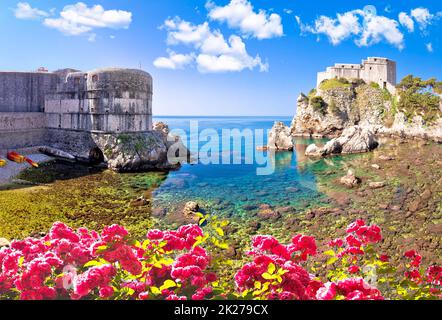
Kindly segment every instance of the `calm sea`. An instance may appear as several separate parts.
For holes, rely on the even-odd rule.
[[[200,134],[206,132],[219,132],[219,150],[212,151],[211,156],[221,158],[230,152],[231,159],[240,159],[241,164],[187,164],[177,171],[171,172],[166,180],[154,193],[154,206],[163,207],[179,206],[188,201],[212,202],[221,206],[224,213],[247,214],[248,209],[264,204],[276,206],[284,206],[303,207],[321,200],[323,196],[317,191],[315,175],[309,166],[310,161],[304,157],[305,148],[315,140],[300,138],[296,140],[295,150],[288,152],[277,152],[273,157],[264,152],[267,161],[272,161],[275,169],[271,175],[257,175],[257,168],[266,166],[255,161],[249,164],[245,163],[245,155],[256,149],[256,145],[246,139],[241,139],[241,151],[232,150],[233,139],[230,145],[222,143],[221,133],[223,129],[253,130],[262,129],[266,134],[275,121],[281,121],[289,125],[292,117],[155,117],[153,121],[162,121],[167,123],[171,129],[179,129],[185,132],[187,142],[195,145]],[[198,122],[198,129],[191,134],[190,124]],[[197,142],[200,148],[210,140]],[[263,142],[266,143],[267,138],[265,133]]]

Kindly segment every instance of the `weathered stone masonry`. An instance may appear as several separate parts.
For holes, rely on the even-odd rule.
[[[0,150],[45,145],[63,150],[79,158],[88,158],[96,148],[103,152],[106,146],[101,145],[104,137],[124,135],[133,135],[152,134],[152,94],[153,90],[152,77],[144,71],[131,69],[108,68],[86,72],[70,69],[59,70],[54,72],[0,72]]]
[[[329,67],[323,72],[319,72],[317,76],[317,85],[318,89],[322,81],[329,79],[336,78],[357,79],[361,79],[368,83],[373,82],[378,84],[382,88],[388,89],[391,93],[395,93],[396,80],[396,62],[386,58],[380,57],[369,57],[360,64],[336,63],[334,67]]]

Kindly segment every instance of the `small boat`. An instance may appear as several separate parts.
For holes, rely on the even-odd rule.
[[[0,159],[0,167],[2,167],[6,166],[7,162],[6,160],[2,159]]]
[[[38,164],[29,158],[19,154],[16,152],[10,152],[7,154],[7,158],[11,161],[18,163],[22,163],[26,162],[30,164],[32,166],[36,168],[38,168]]]

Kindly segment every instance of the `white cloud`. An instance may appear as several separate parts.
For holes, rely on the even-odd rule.
[[[293,11],[292,9],[285,9],[283,10],[284,12],[285,13],[289,15],[290,15],[294,12]]]
[[[408,30],[409,32],[413,32],[414,30],[414,22],[412,18],[406,13],[404,12],[400,12],[398,18],[399,16],[399,21],[401,25],[405,26]]]
[[[159,68],[175,70],[177,69],[181,69],[190,64],[194,60],[194,56],[191,54],[177,54],[173,51],[169,51],[169,57],[160,57],[156,59],[153,63],[155,67]]]
[[[433,47],[432,43],[427,43],[426,46],[427,51],[431,53],[433,52]]]
[[[73,5],[67,5],[60,13],[60,18],[46,18],[43,23],[48,27],[56,29],[67,35],[78,35],[90,32],[91,31],[96,28],[110,28],[115,29],[128,28],[132,21],[132,13],[127,11],[119,10],[105,10],[101,5],[97,5],[89,7],[86,4],[79,2]]]
[[[341,14],[337,13],[336,18],[325,16],[321,16],[315,20],[314,26],[304,25],[298,16],[296,19],[303,33],[323,34],[327,36],[330,42],[334,45],[340,44],[341,42],[354,36],[356,45],[361,46],[369,46],[384,41],[393,45],[400,49],[404,47],[404,37],[402,33],[399,29],[399,24],[396,20],[362,10],[353,10]]]
[[[258,55],[253,57],[248,54],[245,44],[239,36],[231,35],[227,42],[220,30],[211,30],[207,22],[197,25],[177,17],[175,18],[166,20],[162,27],[168,31],[167,42],[170,46],[184,45],[190,46],[196,51],[190,55],[180,55],[173,52],[169,52],[169,57],[162,57],[158,58],[154,61],[154,65],[159,68],[166,68],[174,70],[188,65],[193,62],[195,62],[199,71],[203,73],[230,72],[237,72],[246,69],[250,69],[259,68],[260,71],[268,71],[268,65],[262,61]],[[182,64],[178,63],[183,60]]]
[[[420,7],[421,8],[416,8],[412,10],[411,11],[411,15],[416,21],[419,25],[420,29],[423,30],[430,24],[434,17],[434,15],[430,13],[428,9]]]
[[[262,62],[259,56],[253,58],[248,54],[244,43],[240,37],[235,35],[230,36],[228,43],[227,43],[222,35],[219,33],[208,39],[201,48],[201,53],[198,55],[197,60],[198,70],[203,73],[235,72],[238,72],[247,69],[253,70],[257,66],[262,73],[268,71],[268,64]]]
[[[231,0],[230,3],[225,6],[217,6],[211,1],[207,2],[206,7],[209,11],[208,15],[210,19],[222,22],[226,22],[230,28],[236,28],[240,30],[243,35],[250,36],[260,39],[268,39],[276,37],[281,37],[283,34],[283,27],[281,21],[281,17],[275,13],[268,14],[265,10],[254,11],[252,4],[247,0]]]
[[[181,44],[194,44],[199,45],[210,33],[210,29],[207,22],[199,25],[195,25],[189,22],[182,20],[178,17],[173,18],[175,19],[167,19],[162,27],[168,30],[167,44],[172,45]]]
[[[390,19],[384,16],[372,15],[368,15],[364,17],[364,25],[362,33],[360,39],[355,40],[358,46],[369,46],[380,42],[384,40],[400,49],[404,48],[404,36],[398,28],[398,23],[396,20]]]
[[[18,19],[29,20],[33,20],[38,19],[44,17],[48,17],[49,13],[45,11],[36,8],[32,8],[30,4],[25,2],[19,2],[14,10],[15,17]]]
[[[306,26],[302,27],[302,30],[318,34],[325,34],[333,45],[337,45],[350,36],[360,33],[360,27],[357,15],[353,12],[347,12],[343,14],[337,14],[337,18],[335,19],[325,16],[320,16],[315,22],[315,27]]]

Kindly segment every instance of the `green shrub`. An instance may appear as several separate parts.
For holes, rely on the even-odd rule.
[[[442,113],[439,108],[440,98],[436,93],[442,88],[442,82],[438,82],[434,77],[428,80],[423,80],[419,77],[414,77],[413,75],[409,75],[404,77],[397,87],[400,99],[397,106],[397,109],[403,111],[409,119],[415,115],[421,115],[426,122],[432,122],[438,118],[438,116],[442,116]]]
[[[330,79],[322,81],[319,87],[322,90],[328,90],[338,88],[346,88],[351,87],[351,85],[347,79],[343,78],[332,78],[334,79]]]
[[[336,115],[337,114],[339,113],[339,110],[334,100],[332,100],[328,106],[328,112]]]
[[[327,111],[327,105],[323,98],[319,96],[314,96],[310,101],[311,105],[316,112],[320,112],[321,114],[325,115]]]
[[[315,96],[317,92],[316,88],[314,88],[310,90],[308,94],[308,97],[311,98]]]

